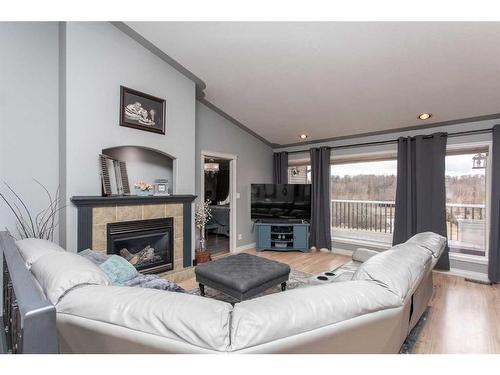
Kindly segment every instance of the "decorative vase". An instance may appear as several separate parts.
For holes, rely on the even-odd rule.
[[[204,230],[203,228],[201,229],[200,230],[199,244],[198,251],[201,252],[202,252],[206,250],[206,243],[204,235]]]
[[[139,196],[149,196],[149,191],[147,190],[143,190],[136,188],[135,189],[136,195]]]
[[[205,251],[206,249],[206,242],[204,238],[199,240],[199,251]]]

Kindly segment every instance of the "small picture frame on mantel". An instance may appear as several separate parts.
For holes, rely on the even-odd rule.
[[[159,178],[154,180],[154,195],[157,196],[166,196],[170,195],[169,190],[169,183],[167,179]]]
[[[165,134],[166,109],[166,101],[162,99],[124,86],[120,86],[120,126],[132,128],[160,134]]]

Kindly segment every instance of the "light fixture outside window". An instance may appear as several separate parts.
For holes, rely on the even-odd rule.
[[[472,168],[475,169],[484,169],[486,166],[486,154],[482,153],[477,153],[477,154],[473,156],[472,161],[473,159],[473,164]]]

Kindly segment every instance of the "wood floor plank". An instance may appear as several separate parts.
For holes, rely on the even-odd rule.
[[[211,233],[206,235],[206,247],[212,256],[214,256],[229,252],[230,246],[229,238],[221,234],[220,235]]]
[[[414,348],[414,353],[429,354],[477,354],[500,353],[500,284],[492,286],[465,281],[462,277],[452,276],[439,272],[434,272],[434,291],[427,320]],[[349,257],[328,252],[313,252],[309,253],[268,251],[260,252],[248,249],[247,253],[259,256],[289,264],[292,269],[315,274],[331,270],[349,261]],[[193,289],[196,285],[196,281],[192,278],[179,284],[186,289]]]
[[[430,310],[426,324],[414,349],[415,353],[472,354],[500,353],[500,285],[486,285],[464,281],[465,278],[434,272],[434,293],[430,303]]]

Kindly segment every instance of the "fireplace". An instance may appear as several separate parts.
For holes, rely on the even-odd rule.
[[[107,224],[107,253],[122,256],[135,266],[138,271],[145,273],[158,273],[168,271],[173,269],[173,217],[168,218],[128,221]]]

